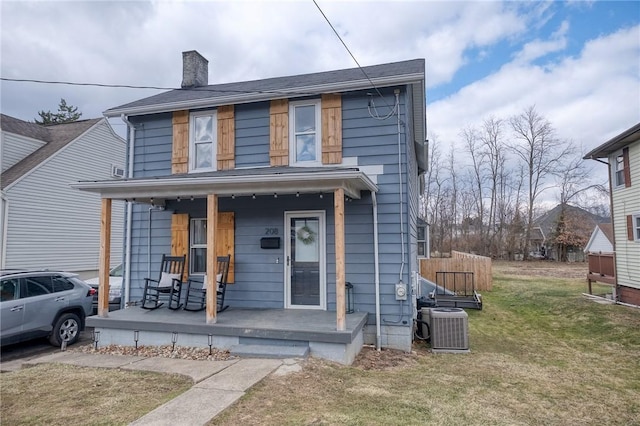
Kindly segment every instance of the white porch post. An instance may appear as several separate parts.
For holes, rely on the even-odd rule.
[[[345,238],[344,215],[344,190],[338,187],[334,192],[335,237],[336,291],[336,310],[337,330],[342,331],[346,329],[345,283],[346,279],[345,268]]]
[[[99,271],[98,310],[99,317],[108,317],[109,307],[109,277],[110,255],[111,231],[112,209],[112,199],[104,198],[101,203],[101,229],[100,234]]]
[[[213,324],[217,322],[217,285],[216,278],[217,272],[216,239],[216,233],[218,217],[218,196],[215,194],[209,194],[207,198],[207,250],[206,269],[207,273],[206,310],[206,324]]]

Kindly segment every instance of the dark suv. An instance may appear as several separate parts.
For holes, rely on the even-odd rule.
[[[59,346],[64,342],[70,345],[78,340],[80,331],[84,329],[86,316],[91,314],[93,296],[96,291],[71,273],[46,271],[0,271],[0,346],[40,337],[47,337],[52,345]]]

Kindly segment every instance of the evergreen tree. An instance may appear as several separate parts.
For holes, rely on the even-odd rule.
[[[77,111],[79,108],[67,104],[65,99],[61,98],[57,113],[53,113],[50,111],[39,111],[38,114],[41,120],[35,119],[35,123],[44,125],[65,123],[77,121],[82,115],[82,113]]]

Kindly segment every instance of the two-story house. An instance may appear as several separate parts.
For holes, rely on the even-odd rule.
[[[328,356],[342,362],[351,362],[364,342],[410,351],[415,313],[412,293],[417,272],[418,201],[421,175],[426,166],[425,60],[420,59],[359,68],[225,84],[208,85],[208,62],[197,51],[183,52],[183,87],[105,111],[107,117],[121,116],[129,125],[127,178],[120,181],[79,182],[76,188],[102,194],[104,232],[107,236],[110,200],[126,200],[130,207],[127,217],[124,297],[129,306],[140,300],[144,278],[156,273],[162,253],[187,254],[188,276],[201,275],[214,269],[215,255],[232,255],[226,301],[231,308],[219,314],[209,302],[202,324],[222,326],[237,310],[267,309],[305,315],[301,321],[311,323],[317,312],[330,313],[335,331],[352,330],[347,355]],[[109,320],[122,313],[102,311],[94,326],[108,328]],[[354,318],[362,318],[362,329],[350,325]],[[215,284],[211,274],[206,274],[210,290]]]
[[[107,119],[99,118],[45,126],[0,114],[0,156],[2,164],[0,206],[0,269],[44,269],[74,271],[88,277],[95,274],[99,258],[101,199],[95,194],[83,193],[71,188],[70,184],[79,180],[96,179],[118,179],[124,171],[126,141],[114,132]],[[114,254],[121,254],[124,226],[124,203],[118,202],[113,205],[114,220],[111,245]],[[120,259],[113,257],[114,266]]]
[[[640,122],[586,154],[584,159],[592,159],[607,164],[609,171],[610,195],[611,199],[613,234],[613,246],[615,254],[615,277],[616,293],[618,301],[640,306]]]

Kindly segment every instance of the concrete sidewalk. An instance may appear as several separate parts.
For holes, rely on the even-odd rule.
[[[198,361],[156,357],[152,358],[131,356],[92,354],[73,352],[58,352],[21,362],[21,366],[31,366],[44,363],[59,363],[90,367],[129,369],[186,375],[194,381],[194,386],[189,390],[133,422],[132,425],[203,425],[236,401],[252,386],[273,372],[280,374],[300,370],[296,360],[288,359],[235,359],[223,361]]]

